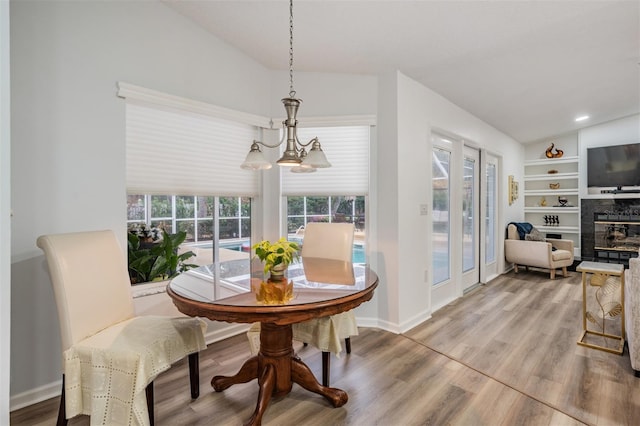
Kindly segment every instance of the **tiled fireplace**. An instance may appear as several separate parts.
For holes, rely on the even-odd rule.
[[[637,249],[633,249],[636,241],[640,239],[640,199],[581,199],[581,260],[628,264],[628,258],[637,256]]]

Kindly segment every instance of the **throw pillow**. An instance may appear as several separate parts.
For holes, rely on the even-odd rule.
[[[525,240],[530,241],[546,241],[546,240],[542,233],[534,227],[533,227],[529,233],[525,235]]]

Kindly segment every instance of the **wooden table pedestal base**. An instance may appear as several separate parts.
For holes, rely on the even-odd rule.
[[[257,378],[259,386],[259,392],[256,408],[252,416],[245,424],[255,426],[260,425],[264,413],[272,397],[282,397],[290,392],[294,382],[311,392],[322,395],[335,407],[342,407],[348,400],[347,393],[339,389],[321,386],[307,365],[294,354],[292,343],[292,324],[282,325],[262,323],[260,336],[261,344],[260,353],[248,359],[235,376],[214,376],[211,383],[215,391],[220,392],[235,384],[247,382]]]

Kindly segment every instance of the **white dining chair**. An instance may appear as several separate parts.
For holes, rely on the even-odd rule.
[[[62,342],[63,362],[62,390],[57,425],[66,425],[69,418],[82,414],[91,416],[91,425],[148,425],[154,423],[153,380],[175,362],[188,355],[191,386],[191,399],[199,396],[198,351],[205,349],[204,332],[206,325],[201,319],[187,317],[177,318],[151,316],[135,317],[127,263],[123,252],[113,231],[106,230],[39,236],[36,244],[44,251],[53,287],[58,312]]]
[[[329,386],[330,380],[330,355],[333,351],[338,357],[342,350],[341,342],[344,338],[346,354],[351,354],[351,336],[358,334],[357,324],[353,310],[334,315],[315,319],[293,325],[293,331],[294,339],[313,345],[322,351],[322,381],[324,386]],[[354,223],[329,223],[314,222],[306,224],[301,252],[302,257],[322,258],[352,262],[353,251]]]

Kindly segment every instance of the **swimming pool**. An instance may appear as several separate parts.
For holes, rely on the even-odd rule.
[[[231,241],[227,242],[221,241],[219,246],[222,248],[238,251],[248,252],[250,249],[250,245],[248,239],[243,241]],[[353,249],[352,263],[366,263],[366,257],[365,248],[363,244],[354,244]],[[212,242],[204,242],[202,243],[197,243],[193,246],[200,248],[212,248]],[[294,241],[300,244],[302,240],[298,238],[290,238],[290,241]]]

